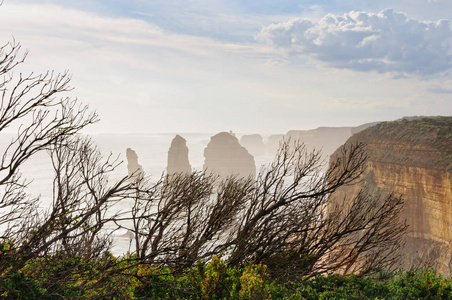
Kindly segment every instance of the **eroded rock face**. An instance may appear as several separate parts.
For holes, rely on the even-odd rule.
[[[263,139],[261,135],[257,134],[254,134],[250,135],[243,135],[240,140],[240,144],[248,150],[253,156],[257,156],[264,155],[266,152],[265,144],[263,143]]]
[[[347,141],[352,135],[361,131],[369,127],[377,124],[377,122],[373,123],[369,123],[365,124],[355,127],[320,127],[315,129],[309,130],[292,130],[287,133],[284,138],[293,141],[297,140],[304,143],[309,151],[316,150],[321,150],[324,156],[329,156],[339,147]]]
[[[366,142],[366,154],[368,155],[367,168],[362,177],[363,181],[359,184],[341,188],[334,194],[340,199],[346,195],[351,197],[364,187],[368,187],[383,194],[392,192],[403,195],[405,202],[401,218],[406,219],[409,226],[403,256],[400,262],[403,267],[407,268],[422,262],[430,263],[436,270],[444,275],[449,276],[452,272],[452,117],[442,117],[438,118],[422,118],[381,123],[352,136],[346,143]]]
[[[281,143],[284,139],[284,134],[276,134],[268,137],[267,146],[267,154],[271,155],[275,155],[277,152],[279,148]]]
[[[222,132],[210,138],[211,140],[204,151],[205,162],[203,167],[206,172],[217,174],[222,178],[232,175],[237,175],[241,177],[247,177],[251,176],[253,179],[256,175],[256,168],[254,159],[252,155],[248,153],[247,149],[241,146],[237,138],[226,132]]]
[[[186,140],[182,137],[180,135],[176,135],[172,142],[168,152],[168,158],[167,171],[168,175],[172,175],[178,173],[184,173],[189,174],[192,170],[188,157],[188,153],[189,149],[186,145]]]
[[[139,179],[143,177],[144,176],[142,166],[138,164],[138,157],[135,151],[130,148],[127,148],[126,153],[127,160],[128,164],[127,163],[128,175],[131,180]]]

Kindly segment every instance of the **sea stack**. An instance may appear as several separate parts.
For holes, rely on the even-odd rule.
[[[172,141],[171,145],[168,152],[167,173],[169,175],[180,173],[191,174],[192,170],[188,157],[188,153],[189,149],[186,145],[186,140],[182,137],[180,135],[176,135]]]
[[[266,151],[262,136],[258,134],[252,134],[250,135],[243,135],[240,140],[240,144],[244,147],[254,156],[258,156],[265,155]]]
[[[268,137],[267,146],[267,154],[270,155],[275,155],[280,147],[282,142],[284,139],[284,134],[275,134]]]
[[[127,165],[128,173],[130,180],[135,180],[140,179],[144,177],[142,166],[138,164],[138,157],[135,151],[130,148],[127,148],[126,153],[126,155],[128,163]]]
[[[255,178],[256,174],[256,168],[254,158],[245,148],[241,146],[237,138],[229,133],[225,132],[220,133],[211,137],[211,140],[204,151],[205,162],[203,167],[206,172],[216,174],[223,178],[233,175],[246,178],[249,177]]]

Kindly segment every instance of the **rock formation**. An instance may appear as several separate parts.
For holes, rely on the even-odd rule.
[[[290,139],[293,141],[298,140],[304,143],[309,151],[316,150],[322,150],[323,155],[330,156],[336,149],[347,141],[352,135],[369,127],[377,124],[378,122],[364,124],[356,127],[320,127],[316,129],[308,130],[294,130],[287,132],[284,138],[286,139]]]
[[[254,156],[258,156],[265,155],[266,151],[265,145],[263,142],[262,136],[258,134],[253,134],[251,135],[243,135],[240,140],[240,144],[244,147]]]
[[[358,133],[352,136],[346,143],[364,142],[367,156],[368,154],[367,167],[360,183],[353,186],[343,187],[334,194],[341,200],[346,195],[351,198],[363,187],[385,194],[392,192],[396,194],[402,194],[405,201],[402,219],[406,219],[409,226],[406,243],[400,265],[406,268],[421,262],[429,263],[444,275],[450,276],[452,269],[452,117],[437,117],[433,118],[402,119],[398,121],[381,123]]]
[[[284,134],[275,134],[268,137],[267,146],[267,154],[272,155],[272,156],[275,155],[280,146],[280,144],[283,140],[284,138]]]
[[[211,137],[211,140],[204,151],[205,162],[203,167],[205,171],[212,173],[217,174],[222,178],[232,175],[237,175],[241,177],[246,177],[251,176],[253,179],[256,175],[256,168],[253,156],[249,154],[247,150],[239,144],[239,142],[237,138],[226,132],[223,132]]]
[[[128,172],[128,176],[129,176],[131,180],[139,179],[143,177],[144,176],[142,166],[138,164],[138,157],[135,151],[130,148],[127,148],[126,153],[127,160],[128,162],[127,166]]]
[[[188,157],[188,149],[186,145],[186,140],[182,137],[180,135],[176,135],[174,139],[172,140],[171,145],[168,152],[167,173],[168,175],[172,175],[178,173],[186,173],[188,174],[192,172],[192,169]]]

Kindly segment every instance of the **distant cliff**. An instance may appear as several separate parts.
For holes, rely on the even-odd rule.
[[[341,197],[345,194],[350,196],[356,193],[361,188],[365,187],[383,194],[393,192],[404,195],[405,203],[402,218],[407,220],[408,226],[407,241],[401,262],[402,266],[407,267],[423,262],[428,263],[445,275],[451,275],[452,269],[452,117],[436,117],[432,118],[413,118],[381,123],[360,132],[348,139],[347,143],[363,142],[368,156],[367,167],[360,184],[342,188],[335,195]]]
[[[379,122],[373,123],[368,123],[355,127],[320,127],[315,129],[309,130],[292,130],[286,133],[284,137],[285,139],[298,140],[304,143],[309,150],[322,150],[323,154],[327,156],[331,155],[338,147],[345,143],[346,140],[352,136],[353,134],[365,129],[378,123]]]

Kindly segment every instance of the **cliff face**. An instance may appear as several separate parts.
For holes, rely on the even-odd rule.
[[[292,130],[286,133],[284,137],[285,139],[298,140],[305,144],[308,150],[322,150],[323,155],[329,156],[340,146],[349,138],[354,134],[378,123],[376,122],[374,123],[368,123],[355,127],[320,127],[315,129],[309,130]]]
[[[392,192],[403,195],[405,201],[402,219],[406,219],[409,226],[403,256],[400,263],[404,268],[422,262],[428,263],[445,275],[450,275],[452,271],[452,146],[452,117],[441,118],[427,118],[381,123],[352,136],[346,143],[364,142],[366,152],[368,156],[367,167],[360,184],[342,188],[335,194],[341,198],[346,194],[350,196],[356,194],[359,189],[366,187],[379,192],[383,195]]]

